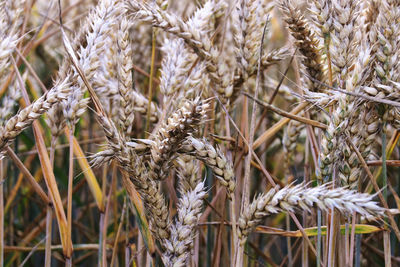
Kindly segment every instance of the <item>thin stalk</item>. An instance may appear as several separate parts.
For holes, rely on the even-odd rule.
[[[7,199],[4,210],[5,216],[9,211],[11,206],[17,195],[17,193],[22,184],[22,182],[24,178],[24,174],[21,172],[20,172],[17,178],[15,184],[14,182],[13,187],[9,193]],[[34,155],[30,155],[25,161],[24,165],[29,166],[30,166],[34,158]]]
[[[386,133],[386,123],[383,124],[382,135],[382,171],[383,189],[382,191],[383,197],[387,202],[387,175],[386,156],[386,138],[387,140]]]
[[[212,266],[220,266],[221,264],[221,256],[222,240],[222,236],[224,231],[225,215],[225,210],[226,194],[224,194],[221,199],[222,200],[218,203],[218,207],[215,208],[219,211],[221,216],[220,219],[219,225],[217,228],[216,238],[215,243],[214,249],[212,255],[213,255],[212,262]],[[221,203],[223,203],[222,209],[221,211]]]
[[[102,212],[100,213],[100,217],[99,230],[100,228],[99,235],[99,239],[98,244],[99,242],[98,249],[98,265],[99,267],[103,267],[103,253],[102,244],[103,246],[104,233],[102,230],[104,227],[104,212]]]
[[[230,210],[232,228],[232,232],[231,251],[232,259],[233,259],[236,254],[237,248],[236,246],[238,242],[237,226],[236,221],[236,200],[235,191],[232,195],[231,193]],[[229,119],[228,115],[226,113],[225,120],[226,133],[228,137],[231,137]],[[232,161],[232,156],[229,150],[227,151],[228,159]],[[234,267],[234,260],[232,260],[231,261],[231,266]]]
[[[355,267],[360,267],[361,263],[361,241],[362,235],[360,234],[358,235],[356,235],[356,249],[355,254],[356,252],[355,256],[356,254],[355,261]]]
[[[34,253],[40,245],[44,242],[46,238],[42,239],[39,243],[35,245],[24,259],[20,265],[19,263],[19,267],[21,267],[25,266],[26,263],[29,259]]]
[[[290,236],[286,238],[287,249],[288,267],[292,267],[293,265],[293,261],[292,248]],[[288,231],[292,230],[290,228],[290,215],[288,214],[286,214],[285,222],[286,224],[286,230]],[[288,185],[289,181],[289,175],[287,175],[285,179],[285,181]],[[288,166],[287,166],[288,168],[290,167]],[[289,170],[288,172],[290,172]]]
[[[242,210],[246,208],[249,204],[250,192],[250,170],[252,155],[251,151],[249,150],[245,163],[244,179],[243,180],[244,182],[242,196],[243,197],[242,202]],[[256,87],[254,93],[254,99],[256,99],[258,95],[260,88],[260,78],[261,72],[260,72],[262,53],[263,55],[263,42],[267,25],[269,24],[267,22],[264,27],[262,38],[260,41],[260,51],[258,63],[258,67],[256,81]],[[253,146],[255,131],[255,126],[257,110],[258,107],[255,102],[252,102],[252,111],[250,123],[249,142],[249,148]]]
[[[249,149],[246,158],[245,163],[245,168],[244,173],[243,184],[241,210],[245,210],[249,204],[250,194],[250,169],[251,165],[252,155],[251,149]],[[266,29],[268,22],[264,26],[262,38],[260,41],[260,50],[258,62],[257,74],[256,81],[256,85],[254,93],[254,99],[257,98],[260,87],[260,78],[261,72],[260,72],[262,53],[263,55],[263,42],[265,35]],[[249,148],[253,147],[254,137],[255,133],[257,108],[259,108],[255,102],[252,102],[252,112],[251,116],[249,137],[248,146]],[[243,264],[243,255],[244,251],[242,246],[238,246],[238,257],[236,263],[237,266]]]
[[[52,233],[52,221],[53,223],[52,216],[53,218],[52,210],[51,206],[48,205],[46,209],[46,229],[45,258],[45,267],[51,267],[51,253]],[[56,137],[52,136],[50,151],[49,153],[50,161],[51,166],[54,168],[55,147],[56,143]],[[49,198],[51,197],[49,191]]]
[[[258,104],[264,107],[265,109],[270,110],[284,117],[292,119],[303,123],[308,124],[321,129],[327,129],[328,127],[327,125],[311,119],[299,116],[296,115],[289,112],[287,112],[268,103],[258,99],[245,92],[242,94],[250,98]]]
[[[4,191],[3,193],[4,185],[4,164],[3,166],[4,162],[1,158],[0,161],[0,266],[4,266]]]
[[[102,249],[102,259],[103,267],[109,266],[107,264],[106,244],[108,223],[108,214],[110,209],[111,197],[113,190],[115,190],[112,185],[114,182],[116,178],[117,174],[117,170],[116,166],[113,161],[112,166],[112,177],[111,186],[110,186],[108,195],[107,200],[106,207],[104,215],[104,221],[103,228],[100,230],[103,231],[103,238],[101,247]]]
[[[304,170],[304,181],[305,183],[309,182],[310,178],[309,161],[309,155],[310,149],[309,144],[310,142],[308,137],[305,142]],[[308,245],[307,243],[303,238],[302,243],[302,266],[307,266],[309,265],[308,252]],[[308,226],[307,222],[308,216],[307,212],[303,211],[303,227],[307,227]]]
[[[115,261],[117,249],[119,236],[124,222],[126,209],[127,209],[126,200],[126,196],[124,199],[123,207],[121,212],[120,221],[116,234],[114,242],[113,249],[110,266],[113,267]]]
[[[234,265],[234,260],[233,256],[236,255],[238,239],[237,231],[236,216],[236,208],[235,201],[236,203],[235,194],[232,194],[231,197],[231,201],[230,205],[231,213],[230,211],[231,216],[232,232],[233,237],[232,244],[232,249],[231,256],[232,254],[231,266],[233,267]]]
[[[139,230],[138,237],[137,245],[138,249],[137,258],[137,262],[138,266],[145,266],[146,262],[147,251],[146,250],[145,243],[143,238],[143,234]]]
[[[345,260],[346,266],[349,266],[350,257],[349,252],[349,235],[350,233],[349,228],[349,224],[347,221],[345,224]]]
[[[39,241],[39,246],[31,247],[23,246],[5,246],[5,251],[12,251],[29,252],[33,250],[34,249],[36,249],[36,251],[43,251],[45,250],[45,246],[40,246],[41,242],[40,243]],[[73,249],[77,251],[97,250],[99,246],[97,245],[99,244],[74,244]],[[62,245],[51,245],[51,250],[59,251],[62,250]]]
[[[328,254],[328,259],[327,257],[328,262],[327,266],[330,267],[337,266],[335,265],[339,264],[336,260],[337,251],[336,250],[339,236],[340,228],[340,214],[332,208],[331,212],[330,229],[328,239],[329,237]],[[338,182],[337,179],[336,172],[334,169],[333,176],[333,183],[334,187],[336,187]]]
[[[18,157],[13,150],[9,147],[6,148],[8,156],[13,160],[13,161],[21,172],[22,173],[23,173],[25,177],[42,200],[47,204],[51,203],[51,200],[36,181],[35,179],[23,163]]]
[[[330,224],[329,231],[329,235],[328,237],[329,241],[327,249],[328,249],[327,264],[328,267],[334,267],[335,265],[335,251],[336,245],[334,223],[335,225],[335,215],[334,210],[331,210],[331,217],[329,223]]]
[[[329,85],[332,86],[333,86],[333,75],[331,59],[331,54],[329,49],[330,41],[330,36],[331,35],[327,34],[324,39],[325,43],[326,52],[327,56],[328,65],[329,81]]]
[[[323,265],[327,266],[328,262],[328,255],[329,249],[328,251],[329,245],[329,236],[331,224],[330,225],[329,221],[331,217],[331,216],[329,212],[326,212],[325,215],[325,221],[327,225],[327,229],[326,231],[327,235],[325,237],[324,235],[322,248],[323,258]]]
[[[125,239],[125,266],[127,267],[129,266],[130,254],[129,240],[128,236],[129,230],[129,208],[126,209],[125,230],[125,234],[126,232]]]
[[[52,234],[52,224],[53,220],[52,219],[53,215],[52,212],[52,208],[48,205],[46,209],[46,231],[45,256],[45,267],[50,267],[51,265],[51,252]]]
[[[355,244],[354,245],[355,239],[355,225],[357,217],[356,213],[353,213],[352,220],[351,238],[350,239],[350,249],[349,262],[349,266],[352,267],[353,265],[354,254],[354,250]]]
[[[211,267],[212,259],[212,253],[213,249],[212,248],[214,244],[213,243],[214,237],[211,225],[207,225],[207,230],[206,257],[206,265],[207,267]],[[213,183],[213,177],[211,169],[207,167],[206,169],[207,177],[206,181],[207,183],[207,188],[211,188]],[[213,197],[212,195],[212,191],[210,191],[210,193],[208,197],[208,201],[211,202]],[[210,223],[211,219],[211,213],[208,217],[208,220]]]
[[[72,202],[73,180],[73,170],[74,166],[73,151],[73,130],[74,126],[70,124],[69,131],[69,164],[68,183],[67,204],[67,235],[70,240],[72,240]],[[66,259],[66,266],[72,266],[72,255],[71,253],[71,257]],[[72,242],[69,244],[72,246]],[[72,251],[72,247],[70,248]]]
[[[322,223],[322,213],[320,209],[318,209],[317,214],[317,228],[318,226],[317,235],[317,262],[316,266],[319,267],[321,266],[321,255],[322,237],[321,225]]]
[[[293,265],[293,261],[292,248],[290,236],[286,238],[288,257],[288,267],[292,267]],[[288,214],[286,214],[286,230],[289,231],[290,231],[290,215]]]
[[[382,132],[382,168],[383,192],[383,197],[387,202],[387,184],[388,186],[387,180],[387,176],[386,155],[386,138],[387,140],[386,133],[386,122],[383,123]],[[383,234],[384,244],[385,266],[391,267],[392,266],[391,261],[391,253],[390,236],[390,232],[386,230]],[[387,228],[387,224],[385,224],[385,228]],[[387,222],[387,219],[384,220]]]
[[[99,267],[103,267],[104,266],[103,261],[103,249],[102,247],[104,243],[103,244],[103,239],[105,239],[104,233],[103,228],[104,230],[105,216],[105,210],[100,212],[100,217],[99,230],[100,228],[99,235],[99,241],[98,260],[98,265]],[[106,195],[107,175],[108,165],[104,165],[103,167],[102,180],[102,195]],[[105,199],[104,202],[106,201]],[[104,206],[105,202],[103,205]]]

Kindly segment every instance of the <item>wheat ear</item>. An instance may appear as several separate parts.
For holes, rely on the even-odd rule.
[[[313,79],[309,81],[309,90],[313,91],[317,91],[320,85],[317,81],[323,81],[323,68],[321,62],[321,54],[319,46],[319,41],[316,37],[315,34],[298,7],[294,5],[293,1],[289,0],[284,0],[280,2],[280,7],[285,16],[285,21],[288,25],[289,31],[295,40],[295,44],[299,50],[302,55],[302,62],[305,67],[307,72]]]
[[[207,103],[199,99],[201,98],[197,98],[192,101],[188,101],[169,118],[168,118],[167,122],[162,125],[154,136],[150,151],[149,173],[150,179],[156,180],[165,179],[167,175],[170,162],[176,152],[186,137],[190,135],[205,119],[206,111],[208,107]]]
[[[214,147],[204,139],[202,140],[197,139],[189,135],[184,143],[180,152],[192,155],[203,162],[212,169],[213,172],[220,182],[226,189],[230,198],[235,191],[236,182],[234,178],[234,174],[233,167],[231,162],[227,160],[225,156],[220,149]]]
[[[15,115],[5,122],[4,126],[0,130],[0,151],[4,151],[4,148],[10,144],[15,137],[28,127],[37,119],[54,105],[65,99],[69,95],[70,89],[67,83],[63,83],[53,88],[46,93],[41,97],[25,108],[21,110]]]
[[[317,207],[322,210],[326,210],[337,209],[341,214],[350,215],[354,212],[356,212],[363,216],[368,218],[374,216],[384,216],[385,212],[384,208],[378,206],[376,202],[372,200],[374,196],[365,193],[361,193],[343,188],[339,188],[329,189],[328,184],[312,188],[308,188],[306,184],[300,184],[295,186],[287,186],[281,189],[275,188],[257,197],[241,215],[238,222],[239,228],[239,237],[241,241],[241,245],[244,245],[248,236],[255,227],[260,224],[262,219],[271,214],[275,214],[284,211],[289,212],[293,212],[297,209],[304,210],[310,212],[312,207]]]
[[[203,199],[205,198],[206,194],[204,182],[199,182],[196,187],[184,193],[180,199],[178,205],[178,213],[176,221],[171,227],[171,237],[165,241],[165,246],[166,250],[163,254],[163,261],[166,266],[182,267],[186,265],[192,249],[194,240],[196,233],[196,227],[201,214],[203,203]]]
[[[131,134],[133,125],[134,117],[134,101],[132,92],[133,88],[133,84],[131,71],[132,67],[132,52],[130,44],[129,35],[129,21],[125,18],[120,21],[117,37],[118,47],[119,49],[117,54],[118,60],[117,59],[118,88],[120,96],[119,120],[120,128],[122,132],[129,136]]]
[[[223,100],[226,101],[232,94],[232,75],[224,68],[219,59],[219,51],[213,47],[211,40],[199,30],[196,25],[186,23],[176,16],[160,9],[159,7],[137,2],[138,1],[131,1],[127,4],[127,8],[133,17],[141,19],[148,22],[151,22],[153,26],[158,27],[183,39],[187,45],[193,49],[200,58],[204,60],[209,75],[211,79],[216,85],[217,92],[221,95]]]
[[[165,199],[161,192],[160,183],[149,178],[148,171],[143,162],[133,150],[126,145],[126,139],[123,133],[120,133],[114,123],[110,118],[103,116],[99,116],[99,121],[105,132],[108,143],[108,148],[103,153],[99,153],[93,158],[92,163],[94,165],[98,165],[114,158],[119,162],[120,166],[126,170],[130,175],[131,180],[137,189],[144,202],[149,219],[152,224],[152,228],[151,229],[155,236],[161,241],[169,238],[170,234],[169,228],[170,224],[169,214]]]

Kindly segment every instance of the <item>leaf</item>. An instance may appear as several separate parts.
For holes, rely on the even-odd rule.
[[[98,207],[100,211],[104,211],[103,193],[93,172],[76,138],[74,136],[73,139],[73,150],[76,157],[78,161],[79,166],[80,166],[84,176],[92,193]],[[69,131],[66,127],[65,129],[65,133],[69,140]]]
[[[302,237],[302,233],[299,230],[295,231],[286,231],[281,229],[264,226],[258,226],[256,229],[257,232],[265,234],[275,234],[283,236],[292,237]],[[360,224],[356,224],[355,227],[355,234],[368,234],[376,232],[383,231],[383,228],[377,227],[372,225]],[[313,227],[309,228],[305,228],[304,230],[308,237],[309,236],[317,236],[318,232],[318,227]],[[327,227],[326,226],[322,226],[321,228],[321,232],[322,236],[325,236]],[[341,233],[343,236],[345,233],[345,225],[340,225]],[[353,226],[349,225],[349,231],[351,231],[352,227]]]
[[[155,246],[153,238],[149,228],[148,222],[146,218],[143,203],[138,192],[136,190],[133,184],[129,179],[129,176],[127,172],[121,169],[122,177],[122,181],[127,192],[133,206],[133,212],[135,213],[135,217],[139,227],[143,239],[148,251],[152,255],[155,251]]]
[[[33,124],[34,132],[35,134],[36,144],[43,173],[53,204],[59,228],[60,233],[60,237],[63,248],[63,252],[65,256],[70,257],[72,254],[72,241],[68,238],[67,233],[67,221],[62,202],[61,197],[59,192],[54,174],[46,148],[43,138],[39,129],[39,125],[36,120]]]

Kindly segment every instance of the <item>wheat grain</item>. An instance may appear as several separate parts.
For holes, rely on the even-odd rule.
[[[122,19],[120,23],[117,35],[118,44],[119,50],[117,54],[118,55],[117,64],[118,82],[119,80],[118,88],[120,96],[119,121],[121,131],[127,135],[131,135],[132,131],[133,124],[134,118],[134,101],[132,92],[133,88],[133,84],[131,71],[132,67],[132,52],[130,44],[129,35],[129,21],[126,19]]]
[[[210,77],[217,86],[217,91],[221,96],[224,101],[232,95],[232,81],[231,76],[223,66],[220,61],[218,55],[218,50],[213,47],[211,40],[200,31],[197,29],[198,25],[194,25],[186,23],[176,16],[161,10],[158,7],[140,3],[136,1],[130,1],[127,6],[128,11],[132,13],[133,17],[139,18],[145,21],[150,22],[156,27],[159,27],[163,29],[167,32],[171,33],[184,40],[186,44],[190,47],[197,53],[199,57],[205,61],[207,70]]]
[[[189,154],[204,162],[208,166],[212,169],[214,174],[218,179],[222,185],[226,188],[229,198],[233,194],[236,186],[236,181],[235,183],[233,168],[231,164],[220,150],[215,148],[204,139],[200,140],[189,136],[186,140],[182,147],[181,152]]]
[[[21,96],[19,91],[18,91],[14,85],[11,85],[8,90],[7,95],[2,98],[0,109],[0,125],[4,125],[4,124],[9,117],[14,113],[14,109],[17,104],[18,100]]]
[[[289,176],[290,172],[289,166],[290,167],[293,160],[295,149],[296,151],[297,142],[300,132],[304,129],[304,125],[300,122],[293,120],[288,124],[288,125],[285,130],[284,135],[282,141],[285,158],[285,169],[287,176],[288,174]]]
[[[196,232],[196,226],[201,214],[203,200],[206,195],[204,182],[199,182],[196,187],[184,193],[179,201],[177,219],[175,224],[171,225],[171,236],[165,243],[166,250],[163,255],[163,260],[166,266],[172,266],[176,267],[181,266],[186,266],[188,258],[189,258]]]
[[[91,164],[96,166],[115,158],[119,163],[130,175],[131,180],[139,192],[144,202],[149,219],[152,224],[152,231],[160,241],[169,238],[170,234],[169,228],[170,222],[168,209],[164,197],[161,193],[160,184],[150,178],[148,171],[143,162],[133,150],[126,146],[125,136],[119,132],[113,121],[107,117],[100,116],[99,121],[105,132],[108,142],[109,148],[97,154],[92,160]]]
[[[325,41],[325,45],[326,43],[326,39],[330,32],[332,27],[332,16],[331,18],[332,10],[332,2],[328,0],[311,0],[311,4],[309,8],[309,9],[312,14],[311,20],[318,34],[320,39]]]
[[[264,6],[261,1],[253,0],[243,0],[238,2],[236,9],[237,14],[232,15],[238,20],[234,22],[237,26],[237,29],[235,33],[235,45],[237,49],[237,61],[244,80],[247,81],[249,75],[250,69],[253,69],[257,64],[259,56],[259,45],[263,32],[264,26],[266,22],[268,13],[270,12],[273,6],[272,5]]]
[[[306,184],[300,184],[295,186],[287,186],[281,189],[275,188],[257,197],[243,213],[239,219],[239,237],[243,246],[248,236],[255,227],[260,224],[262,219],[269,215],[284,211],[289,212],[293,212],[297,209],[301,209],[310,212],[312,207],[317,207],[322,210],[328,210],[335,209],[346,216],[356,212],[365,217],[378,216],[384,216],[385,209],[381,208],[372,200],[373,196],[368,194],[362,193],[342,188],[329,189],[328,184],[312,188],[308,188]]]
[[[10,65],[10,57],[12,54],[18,43],[18,34],[17,30],[20,23],[19,17],[22,12],[21,7],[23,7],[24,1],[16,1],[17,6],[14,9],[12,6],[12,1],[3,1],[0,5],[0,61],[0,82],[2,83],[7,70]],[[21,6],[18,6],[19,3]]]
[[[366,42],[360,43],[360,34],[353,33],[352,31],[360,30],[360,26],[356,24],[355,18],[359,17],[359,7],[356,2],[352,3],[345,1],[334,5],[333,30],[331,35],[332,41],[330,45],[330,52],[332,56],[332,63],[338,84],[350,92],[358,92],[368,77],[370,72],[369,64],[370,56],[370,49]],[[346,159],[351,152],[345,148],[341,151],[338,151],[338,145],[344,143],[342,136],[343,132],[347,127],[351,128],[355,122],[358,113],[357,106],[358,104],[353,97],[346,95],[340,95],[337,100],[337,105],[334,111],[326,133],[322,141],[321,150],[319,161],[320,171],[317,175],[319,179],[328,180],[332,175],[334,167],[334,163],[341,166],[339,169],[339,176],[346,184],[351,183],[355,183],[355,175],[351,177],[352,181],[349,180],[350,170],[349,162]],[[359,47],[356,55],[355,49],[356,45]],[[339,163],[344,156],[344,163]]]
[[[67,83],[63,83],[53,88],[46,93],[41,97],[25,108],[21,110],[15,115],[5,122],[3,127],[1,127],[0,134],[0,150],[4,152],[4,148],[10,144],[14,138],[18,135],[25,129],[31,125],[32,123],[53,106],[63,100],[69,95],[70,89]]]
[[[119,6],[117,0],[102,0],[93,12],[89,14],[87,22],[89,26],[86,35],[86,45],[80,47],[79,53],[79,63],[85,76],[88,81],[92,82],[95,74],[101,64],[101,60],[100,55],[104,52],[111,32],[121,11],[122,6]],[[73,78],[75,85],[67,100],[63,101],[63,110],[65,118],[73,125],[75,125],[80,115],[82,115],[86,108],[88,100],[83,98],[86,87],[76,71]],[[95,88],[99,88],[98,84]]]
[[[198,185],[200,181],[199,176],[199,169],[198,165],[193,157],[189,155],[181,155],[176,160],[178,167],[179,187],[179,191],[183,193],[183,194],[189,191],[194,189]]]
[[[324,81],[323,73],[323,69],[321,63],[321,59],[319,46],[319,42],[316,37],[312,29],[308,24],[304,17],[301,13],[299,7],[295,6],[291,0],[283,0],[280,4],[281,9],[285,15],[285,21],[288,25],[291,34],[295,40],[295,44],[298,48],[303,57],[302,58],[302,62],[304,65],[308,74],[314,79],[308,82],[309,90],[313,91],[317,91],[320,85],[317,81]]]
[[[205,114],[208,107],[208,103],[201,101],[199,97],[194,100],[186,102],[183,107],[178,110],[163,124],[155,135],[151,146],[150,153],[151,156],[149,164],[150,168],[149,173],[150,179],[160,180],[167,178],[168,168],[171,160],[178,149],[186,137],[190,135],[205,119]]]

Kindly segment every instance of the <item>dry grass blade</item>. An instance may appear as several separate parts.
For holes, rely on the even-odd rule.
[[[258,226],[255,228],[255,232],[266,234],[280,235],[290,237],[302,237],[302,233],[299,230],[295,231],[288,231],[274,228],[266,226]],[[354,224],[354,230],[356,234],[370,234],[382,231],[385,229],[376,226],[363,224]],[[310,228],[305,228],[304,230],[307,236],[318,236],[318,227],[312,227]],[[322,225],[321,229],[323,237],[327,235],[327,227]],[[346,225],[340,225],[340,231],[342,235],[345,235]],[[350,230],[353,230],[352,226],[350,226]]]
[[[287,124],[290,120],[289,118],[282,118],[282,119],[266,131],[255,140],[253,145],[253,149],[257,149],[260,145],[266,142],[271,138],[275,136],[275,135],[279,130],[283,128],[283,126]],[[308,103],[304,102],[294,108],[290,114],[295,115],[302,111],[303,110],[308,106]]]
[[[248,97],[255,101],[255,102],[269,110],[270,110],[284,117],[304,123],[321,129],[327,129],[327,125],[322,123],[293,114],[280,109],[272,105],[262,101],[258,99],[254,99],[253,96],[249,95],[248,93],[244,92],[243,94]]]
[[[128,196],[132,203],[134,207],[134,211],[135,211],[138,217],[139,227],[146,245],[150,254],[153,255],[155,252],[155,247],[154,240],[150,231],[149,225],[146,218],[143,203],[138,192],[136,190],[133,184],[130,180],[127,171],[122,170],[123,181],[126,191],[127,189]]]
[[[57,220],[59,229],[60,237],[63,247],[63,253],[65,257],[70,258],[72,254],[72,243],[67,234],[67,222],[65,214],[60,195],[57,184],[47,151],[40,127],[37,121],[33,121],[33,127],[35,138],[37,148],[43,174],[48,189],[50,193],[53,206],[55,210]],[[19,81],[22,92],[23,97],[26,104],[31,104],[21,76],[17,71],[17,76]]]
[[[104,209],[103,194],[97,180],[95,175],[89,164],[83,151],[75,137],[73,135],[73,150],[78,162],[85,177],[87,181],[89,187],[96,201],[96,203],[100,211],[103,211]],[[67,128],[66,130],[65,128],[65,132],[68,137],[69,135]]]
[[[57,184],[55,178],[47,152],[44,142],[43,138],[39,129],[37,122],[33,124],[38,152],[41,163],[43,173],[48,189],[50,193],[56,216],[58,223],[60,233],[60,237],[63,247],[63,252],[66,258],[71,257],[72,253],[72,243],[67,234],[67,221],[61,199]]]
[[[50,200],[47,196],[47,195],[43,190],[29,171],[14,152],[10,147],[7,147],[7,152],[10,157],[28,180],[28,182],[32,185],[33,189],[37,192],[40,197],[46,204],[47,205],[51,205],[52,202]]]
[[[113,252],[112,254],[110,266],[114,266],[115,259],[116,257],[118,241],[121,231],[125,218],[125,213],[127,208],[126,199],[125,197],[124,201],[120,218],[120,222],[118,226],[118,229],[116,234],[114,243],[113,248]]]

